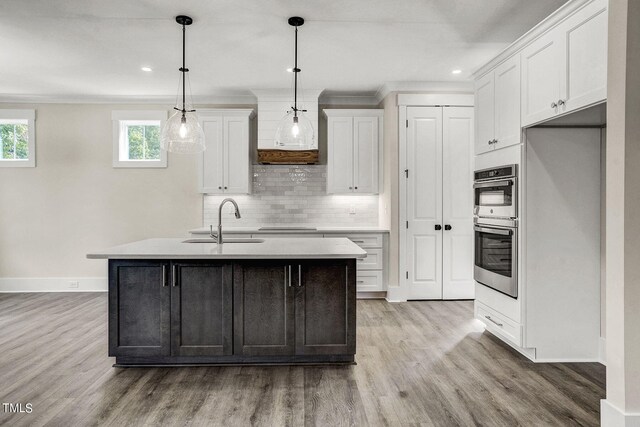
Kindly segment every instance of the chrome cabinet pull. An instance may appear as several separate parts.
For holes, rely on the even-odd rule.
[[[496,140],[495,138],[493,141],[493,144],[497,144],[498,142],[497,138]]]
[[[176,265],[173,265],[172,268],[172,281],[173,287],[177,287],[177,270]]]
[[[364,243],[364,240],[352,240],[352,242],[357,243]]]
[[[288,287],[292,287],[292,278],[291,280],[292,272],[292,266],[290,265],[288,265]]]
[[[561,99],[559,101],[558,99],[557,105],[560,106],[564,105],[565,103],[565,101]]]
[[[491,318],[490,316],[486,315],[484,317],[493,323],[500,327],[503,327],[503,324],[496,321]]]
[[[165,287],[167,286],[167,278],[166,269],[166,265],[162,265],[162,278],[163,276],[162,282],[162,286]]]
[[[552,102],[551,104],[551,108],[557,108],[558,106],[559,105],[555,102]]]
[[[298,287],[302,287],[303,286],[302,281],[302,269],[300,263],[298,266]]]
[[[356,280],[356,283],[364,283],[364,280]]]

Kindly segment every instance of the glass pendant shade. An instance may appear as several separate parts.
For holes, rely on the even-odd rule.
[[[278,147],[304,150],[317,148],[313,127],[311,121],[299,110],[296,118],[294,111],[290,111],[281,119],[276,130],[275,139],[275,146]]]
[[[204,133],[198,119],[197,114],[193,111],[182,112],[177,110],[166,122],[161,134],[161,139],[162,149],[172,152],[186,154],[198,153],[205,150],[204,137]]]

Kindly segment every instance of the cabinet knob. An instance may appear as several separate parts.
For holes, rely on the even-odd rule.
[[[556,102],[552,102],[551,104],[551,108],[557,108],[558,104]]]
[[[219,186],[218,189],[222,189],[222,186]]]
[[[452,226],[447,224],[446,226],[445,224],[445,230],[448,231],[452,229]]]
[[[497,144],[498,142],[497,138],[496,140],[495,138],[493,141],[493,144]]]
[[[350,186],[349,189],[352,190],[354,188]]]
[[[442,228],[442,226],[438,224],[435,225],[435,230],[438,231],[440,231]]]
[[[561,99],[559,99],[557,103],[558,106],[561,106],[565,104],[565,101]]]
[[[357,190],[358,188],[356,185],[355,189]]]
[[[225,190],[229,188],[227,187],[226,185],[224,188]]]

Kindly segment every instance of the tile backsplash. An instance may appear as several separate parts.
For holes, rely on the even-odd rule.
[[[232,197],[238,203],[242,217],[235,220],[232,204],[227,204],[223,210],[223,226],[235,227],[305,225],[322,226],[378,226],[378,195],[326,195],[326,165],[253,165],[253,187],[251,195],[204,195],[203,226],[218,224],[218,204],[226,197]]]

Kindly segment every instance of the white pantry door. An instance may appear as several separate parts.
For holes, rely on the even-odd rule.
[[[442,299],[442,230],[438,230],[442,224],[442,107],[407,107],[407,150],[406,150],[408,174],[407,182],[406,209],[407,228],[406,233],[406,263],[407,267],[408,299]]]
[[[473,299],[475,295],[475,284],[473,274],[473,179],[474,111],[473,107],[444,107],[443,112],[443,168],[442,196],[443,238],[442,260],[443,270],[443,299]]]

